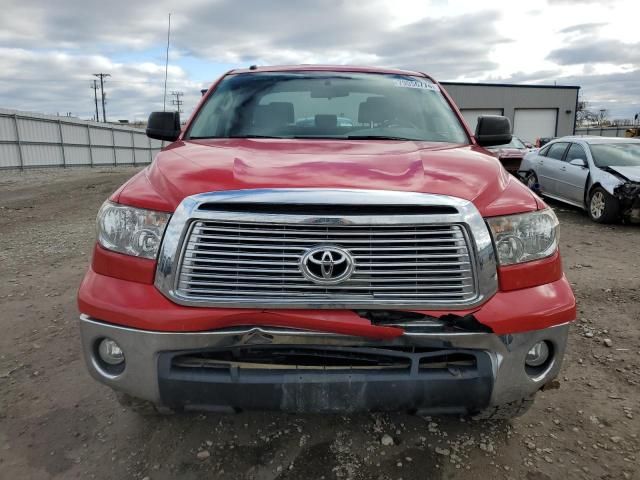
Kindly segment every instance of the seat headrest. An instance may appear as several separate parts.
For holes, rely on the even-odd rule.
[[[337,128],[337,115],[327,114],[315,114],[315,126],[318,128]]]
[[[272,102],[266,105],[256,105],[254,112],[254,124],[261,127],[270,126],[280,126],[289,124],[294,122],[294,110],[292,102]]]
[[[371,123],[369,122],[379,123],[385,120],[393,119],[393,104],[385,97],[370,97],[364,102],[360,103],[359,107],[358,120],[359,123]]]

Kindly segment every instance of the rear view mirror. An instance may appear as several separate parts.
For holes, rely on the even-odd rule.
[[[571,165],[578,166],[584,168],[588,167],[587,166],[587,164],[585,160],[581,158],[577,158],[575,159],[574,159],[569,162]]]
[[[478,117],[478,119],[475,134],[478,144],[485,147],[507,144],[511,142],[512,138],[510,122],[508,118],[501,116],[488,115]]]
[[[179,137],[180,131],[180,117],[178,112],[152,112],[149,117],[146,130],[146,135],[151,138],[159,140],[174,141]]]

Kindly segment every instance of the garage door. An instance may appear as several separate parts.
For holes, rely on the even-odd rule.
[[[478,117],[484,115],[503,115],[503,109],[462,109],[461,111],[472,132],[475,132]]]
[[[514,122],[514,135],[525,141],[533,143],[538,137],[553,137],[556,135],[557,109],[515,109]]]

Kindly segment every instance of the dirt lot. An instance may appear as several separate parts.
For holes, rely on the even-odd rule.
[[[87,264],[94,237],[93,222],[98,207],[108,194],[135,172],[132,168],[30,171],[23,173],[0,171],[0,450],[0,479],[128,478],[141,479],[205,478],[304,479],[353,478],[357,479],[522,478],[533,480],[552,478],[640,478],[640,260],[638,227],[594,225],[583,212],[554,204],[562,223],[561,241],[565,267],[579,300],[579,320],[573,325],[559,389],[539,393],[536,405],[527,415],[509,423],[465,422],[457,418],[423,418],[402,414],[376,414],[349,416],[299,416],[269,413],[246,413],[230,416],[192,414],[146,419],[119,407],[111,391],[90,379],[81,358],[76,317],[75,293]],[[393,445],[381,445],[385,434],[393,438]]]

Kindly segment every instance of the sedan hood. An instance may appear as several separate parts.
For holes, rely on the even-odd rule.
[[[610,166],[609,168],[614,171],[618,173],[630,181],[636,182],[640,182],[640,166]]]
[[[159,154],[151,166],[113,195],[118,202],[172,212],[185,197],[197,193],[227,190],[263,188],[338,188],[391,190],[449,195],[473,201],[484,215],[512,213],[534,210],[540,207],[540,203],[528,189],[510,177],[495,158],[487,154],[479,147],[426,142],[369,140],[365,141],[333,140],[218,139],[176,142]]]
[[[489,148],[488,150],[495,156],[502,158],[522,158],[528,151],[524,149],[512,148]]]

